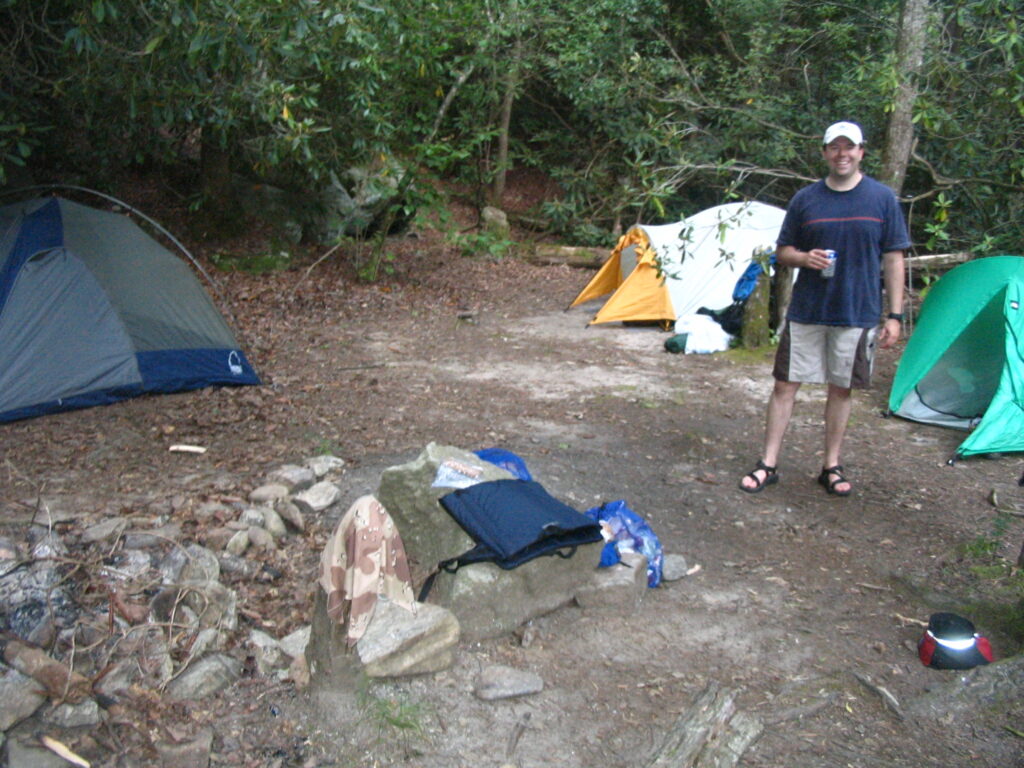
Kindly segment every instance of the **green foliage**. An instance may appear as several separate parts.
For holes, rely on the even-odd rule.
[[[49,166],[62,175],[111,176],[130,164],[197,168],[217,152],[228,154],[230,169],[294,189],[315,189],[330,172],[392,156],[408,167],[487,189],[497,172],[503,98],[512,97],[509,163],[542,168],[556,178],[565,193],[545,210],[557,231],[577,243],[608,244],[613,225],[670,220],[724,200],[754,198],[784,206],[796,189],[823,172],[817,136],[835,118],[856,118],[869,135],[868,172],[876,168],[901,77],[895,53],[900,2],[873,0],[855,6],[808,0],[530,0],[432,3],[415,0],[212,0],[196,4],[176,0],[0,1],[0,173],[21,164]],[[929,4],[928,40],[913,115],[916,144],[904,186],[914,239],[927,249],[1017,252],[1024,230],[1024,43],[1019,0],[941,0]]]
[[[260,274],[282,270],[287,268],[291,265],[292,257],[289,251],[281,249],[275,249],[267,252],[251,255],[228,254],[220,252],[214,252],[210,257],[211,261],[217,269],[224,271],[234,271],[255,274]]]

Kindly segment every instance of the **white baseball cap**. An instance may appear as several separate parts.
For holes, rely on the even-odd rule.
[[[847,138],[856,145],[862,145],[864,142],[862,131],[860,127],[854,123],[845,121],[835,123],[829,126],[825,132],[823,142],[826,145],[838,138],[843,137]]]

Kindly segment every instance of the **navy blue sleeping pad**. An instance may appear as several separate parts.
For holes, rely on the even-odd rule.
[[[459,556],[439,563],[438,569],[453,573],[463,565],[480,562],[492,562],[504,569],[511,569],[539,556],[557,554],[562,557],[570,557],[578,545],[602,540],[600,525],[590,518],[554,498],[538,482],[519,479],[504,479],[484,482],[450,493],[440,499],[441,504],[475,542],[476,546]],[[433,575],[424,583],[419,599],[423,602],[433,582]]]

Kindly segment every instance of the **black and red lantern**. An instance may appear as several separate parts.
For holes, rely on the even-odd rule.
[[[989,640],[977,633],[972,622],[965,618],[952,613],[935,613],[930,618],[928,625],[918,645],[919,657],[924,665],[938,669],[963,670],[986,664],[994,660]]]

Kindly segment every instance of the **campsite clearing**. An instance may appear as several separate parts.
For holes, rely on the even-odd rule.
[[[347,461],[343,506],[375,487],[383,468],[412,459],[431,440],[470,449],[498,446],[517,452],[552,495],[579,509],[622,498],[652,525],[668,552],[682,554],[699,572],[649,592],[636,612],[565,607],[508,637],[462,646],[450,671],[374,687],[362,701],[359,729],[276,680],[249,678],[213,700],[175,707],[140,699],[116,726],[123,748],[145,754],[148,716],[181,739],[211,727],[217,765],[541,766],[643,766],[679,717],[712,681],[736,691],[736,708],[763,721],[766,730],[743,757],[743,766],[1020,766],[1023,701],[946,723],[902,719],[876,691],[883,688],[903,707],[955,674],[923,668],[914,647],[931,610],[966,609],[1001,657],[1020,646],[1008,620],[1020,576],[1002,565],[1016,559],[1024,534],[1024,519],[999,514],[988,500],[992,487],[1019,500],[1020,457],[974,458],[946,465],[963,433],[881,416],[901,347],[880,354],[877,388],[856,401],[844,461],[856,490],[850,499],[829,498],[813,481],[820,466],[822,392],[810,387],[800,395],[777,485],[754,497],[738,492],[735,483],[756,457],[770,372],[770,350],[688,357],[663,352],[664,333],[652,327],[586,326],[591,308],[560,312],[594,273],[566,267],[463,258],[427,233],[396,243],[389,277],[371,286],[355,282],[341,265],[325,262],[304,279],[307,261],[279,274],[222,276],[240,337],[265,386],[176,393],[0,425],[0,500],[5,534],[24,537],[26,514],[44,502],[77,518],[131,517],[175,520],[189,538],[203,536],[193,512],[204,499],[245,496],[275,466],[330,452]],[[310,620],[317,559],[335,516],[265,559],[281,578],[243,586],[243,635],[255,626],[279,638]],[[470,691],[481,666],[501,664],[535,673],[545,681],[542,693],[507,701],[481,702]],[[206,453],[170,451],[174,445],[202,446]],[[114,765],[114,754],[100,753],[93,765]]]

